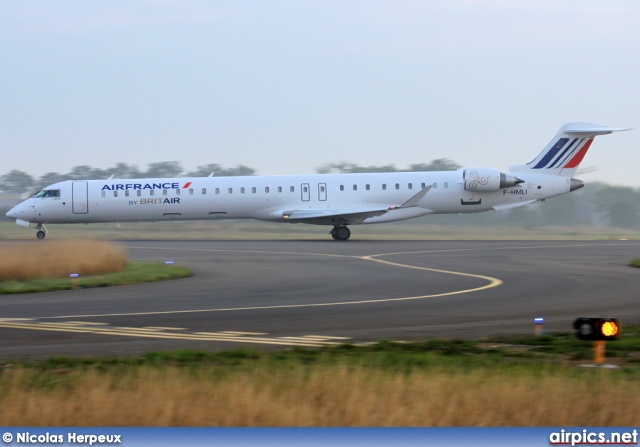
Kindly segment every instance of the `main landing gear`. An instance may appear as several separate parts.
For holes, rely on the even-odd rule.
[[[37,224],[36,227],[37,231],[36,236],[38,239],[44,239],[46,235],[47,231],[46,227],[42,224]]]
[[[335,240],[341,241],[345,241],[349,239],[351,234],[350,230],[345,226],[336,226],[331,230],[330,234],[333,238]]]

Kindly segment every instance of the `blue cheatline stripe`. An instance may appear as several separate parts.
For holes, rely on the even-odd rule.
[[[578,151],[585,141],[585,138],[582,138],[578,143],[561,161],[558,165],[558,167],[560,167],[564,166],[567,161],[568,160],[576,153],[574,152]]]
[[[540,162],[532,169],[539,169],[545,167],[557,154],[562,148],[568,142],[569,138],[561,138],[556,143],[544,156]]]
[[[571,149],[578,139],[579,138],[575,138],[560,154],[551,165],[546,168],[549,169],[555,167],[558,163],[561,158],[566,154],[569,149]]]

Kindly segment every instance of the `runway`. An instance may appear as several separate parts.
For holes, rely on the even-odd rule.
[[[470,338],[501,334],[532,333],[534,317],[544,317],[546,331],[571,331],[571,321],[580,316],[610,316],[620,318],[625,325],[640,324],[640,307],[637,292],[640,288],[640,271],[626,266],[629,260],[640,256],[640,243],[633,241],[353,241],[343,243],[328,240],[308,241],[163,241],[118,241],[128,251],[131,260],[171,261],[189,267],[195,276],[181,280],[137,285],[7,296],[0,296],[0,359],[27,359],[62,355],[123,356],[164,349],[225,349],[241,347],[279,348],[294,346],[314,347],[345,343],[370,343],[381,339],[409,340],[427,337]]]

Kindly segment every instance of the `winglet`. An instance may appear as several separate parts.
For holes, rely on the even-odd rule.
[[[429,192],[433,185],[429,185],[423,189],[398,208],[403,208],[416,207],[420,204],[419,203],[426,195]]]

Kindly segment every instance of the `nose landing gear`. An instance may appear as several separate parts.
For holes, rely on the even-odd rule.
[[[351,234],[350,230],[345,226],[336,226],[331,230],[330,234],[333,238],[335,240],[341,241],[345,241],[349,239]]]
[[[37,231],[36,236],[38,239],[44,239],[46,235],[48,232],[46,228],[43,224],[37,224],[36,227]]]

